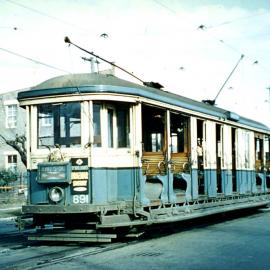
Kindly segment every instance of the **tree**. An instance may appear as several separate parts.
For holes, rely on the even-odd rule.
[[[0,134],[0,136],[5,142],[8,145],[15,149],[20,155],[22,163],[26,166],[27,166],[27,162],[26,147],[26,139],[25,135],[20,135],[19,137],[17,133],[14,140],[10,140],[6,139],[3,135]]]

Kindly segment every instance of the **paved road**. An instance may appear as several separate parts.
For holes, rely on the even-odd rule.
[[[105,253],[93,255],[86,257],[77,258],[68,262],[42,269],[71,269],[122,270],[145,269],[149,270],[160,269],[189,269],[187,270],[235,269],[239,270],[246,269],[270,269],[270,212],[259,212],[256,214],[211,225],[194,228],[163,237],[141,242],[115,250],[109,251]]]
[[[169,235],[153,239],[140,241],[134,244],[125,245],[121,248],[100,253],[91,252],[86,256],[72,257],[67,261],[59,261],[54,264],[45,266],[39,265],[38,269],[59,270],[63,269],[68,270],[74,269],[117,270],[132,270],[145,269],[149,270],[160,269],[209,270],[214,269],[223,270],[227,269],[234,270],[257,269],[259,270],[270,269],[270,212],[256,212],[248,216],[243,216],[237,219],[228,219],[222,222],[218,219],[211,219],[212,225],[207,225],[200,220],[199,225],[191,228],[186,227],[180,231]],[[37,256],[43,258],[42,254],[68,249],[72,248],[76,249],[76,245],[68,246],[60,244],[56,246],[42,244],[27,248],[22,248],[14,250],[9,249],[9,242],[3,241],[3,245],[0,251],[1,263],[8,270],[10,262],[15,262],[21,260],[26,260],[30,256]],[[0,223],[0,231],[3,238],[7,232],[14,230],[14,225],[12,220],[2,220]],[[86,251],[88,247],[82,246],[83,247]],[[36,266],[32,269],[37,269]]]

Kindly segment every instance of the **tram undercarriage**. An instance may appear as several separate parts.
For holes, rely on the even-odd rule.
[[[24,215],[18,221],[18,225],[22,230],[25,225],[25,218],[30,218],[28,213],[32,212],[32,220],[31,227],[36,229],[28,235],[28,240],[51,241],[84,242],[110,242],[117,238],[138,237],[143,234],[147,226],[159,224],[178,222],[231,211],[235,211],[250,208],[256,208],[267,207],[270,202],[270,194],[266,193],[265,194],[243,195],[236,195],[227,197],[197,200],[186,203],[176,204],[160,204],[154,203],[150,206],[145,207],[133,206],[132,202],[128,202],[107,206],[88,206],[76,208],[72,207],[38,206],[40,207],[23,206]]]

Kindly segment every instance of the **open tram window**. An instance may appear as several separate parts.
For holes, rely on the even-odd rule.
[[[164,142],[165,120],[165,111],[158,108],[147,106],[143,106],[142,111],[142,124],[143,146],[143,151],[148,152],[163,152],[164,150]]]
[[[174,153],[188,153],[189,151],[189,117],[183,115],[172,113],[171,114],[171,130],[170,128],[171,136],[171,152]]]
[[[71,103],[51,104],[46,104],[38,105],[38,148],[43,148],[47,146],[54,146],[58,144],[62,147],[80,147],[81,143],[81,106],[79,102],[69,102]]]
[[[263,170],[264,158],[264,145],[263,147],[264,140],[263,135],[259,134],[255,134],[255,164],[256,170],[257,172],[261,172]]]
[[[204,122],[203,120],[197,119],[197,149],[198,167],[198,193],[201,195],[205,194],[204,172],[204,153],[203,148],[205,143],[204,142],[205,138],[204,135],[206,132]]]

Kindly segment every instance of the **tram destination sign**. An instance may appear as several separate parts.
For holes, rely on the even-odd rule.
[[[42,163],[38,164],[38,174],[37,181],[40,183],[71,183],[71,164],[68,162],[49,162],[47,163]]]

